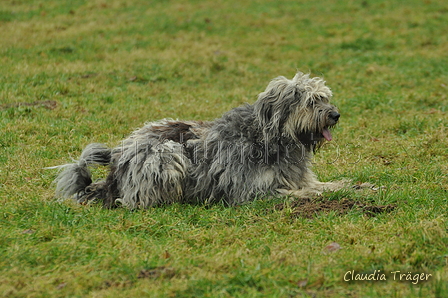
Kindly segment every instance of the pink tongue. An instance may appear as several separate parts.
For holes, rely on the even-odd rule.
[[[324,128],[322,132],[322,134],[327,141],[331,141],[332,140],[332,136],[328,128]]]

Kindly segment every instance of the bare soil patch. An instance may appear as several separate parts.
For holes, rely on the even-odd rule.
[[[10,108],[16,108],[22,106],[27,106],[31,107],[33,106],[38,107],[42,107],[47,109],[52,110],[56,108],[58,104],[56,101],[52,100],[37,100],[39,101],[29,102],[20,102],[0,105],[0,110],[4,110]]]
[[[347,214],[351,209],[361,210],[366,216],[373,217],[379,214],[392,212],[397,206],[393,204],[383,205],[375,205],[359,202],[346,198],[339,200],[327,200],[319,198],[298,198],[291,202],[278,204],[274,206],[274,210],[283,210],[288,207],[292,210],[291,217],[298,217],[313,218],[316,214],[334,212],[339,215]]]

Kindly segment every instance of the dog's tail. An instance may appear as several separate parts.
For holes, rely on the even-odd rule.
[[[62,169],[55,181],[57,183],[56,190],[56,197],[61,198],[72,198],[79,201],[84,194],[86,187],[92,184],[92,176],[88,166],[101,165],[109,165],[111,161],[111,154],[112,150],[104,145],[102,144],[94,143],[88,145],[83,151],[78,161],[74,163],[53,167],[50,168],[58,168]]]

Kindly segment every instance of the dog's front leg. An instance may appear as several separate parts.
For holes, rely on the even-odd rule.
[[[323,192],[333,192],[349,187],[351,181],[345,180],[330,182],[324,182],[314,181],[313,183],[296,190],[281,189],[277,189],[278,193],[282,195],[287,195],[301,198],[304,197],[313,197],[322,195]]]

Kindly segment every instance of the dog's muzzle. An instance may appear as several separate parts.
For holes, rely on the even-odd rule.
[[[330,131],[329,128],[333,126],[338,122],[340,115],[338,112],[334,111],[333,111],[329,113],[327,121],[327,125],[323,128],[322,133],[323,137],[328,141],[330,141],[332,140],[332,136]]]
[[[335,111],[331,111],[333,112],[330,112],[329,116],[328,116],[330,120],[332,120],[336,123],[338,120],[340,116],[341,115],[337,112]]]

